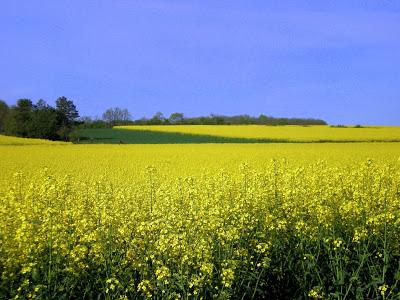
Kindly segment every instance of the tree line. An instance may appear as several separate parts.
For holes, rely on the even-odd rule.
[[[227,116],[214,114],[208,116],[192,117],[187,117],[182,113],[178,112],[172,113],[169,117],[165,117],[163,113],[159,112],[155,113],[151,118],[142,118],[134,120],[127,109],[116,107],[107,109],[103,114],[101,118],[79,117],[79,113],[73,101],[63,96],[58,98],[55,102],[55,107],[53,107],[41,99],[34,103],[29,99],[19,99],[15,105],[8,106],[6,102],[0,100],[0,132],[9,135],[22,137],[39,138],[54,140],[68,140],[73,139],[76,134],[74,133],[75,129],[84,128],[110,128],[117,125],[246,125],[250,124],[265,125],[324,125],[328,124],[324,120],[308,118],[277,118],[262,114],[257,117],[246,115]]]
[[[23,137],[38,138],[54,140],[68,140],[71,133],[77,124],[77,120],[79,116],[78,110],[73,102],[65,97],[59,97],[54,108],[41,99],[34,103],[29,99],[19,99],[16,104],[10,107],[3,101],[0,100],[0,133],[4,133],[8,135]]]
[[[88,128],[92,128],[109,127],[119,125],[248,125],[252,124],[257,125],[269,125],[273,126],[280,125],[328,125],[325,121],[320,119],[306,118],[278,118],[262,114],[257,117],[244,114],[244,115],[229,116],[213,114],[208,116],[192,117],[187,117],[182,113],[177,112],[173,113],[168,117],[165,117],[163,113],[159,112],[155,113],[151,118],[142,118],[133,120],[128,110],[119,108],[111,108],[104,112],[101,119],[84,118],[82,126]]]

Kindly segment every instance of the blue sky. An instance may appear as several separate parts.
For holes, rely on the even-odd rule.
[[[206,1],[154,1],[148,0],[140,1],[15,0],[0,2],[0,98],[12,105],[19,98],[43,99],[52,105],[58,96],[65,95],[76,103],[81,115],[100,116],[106,108],[117,106],[128,108],[134,118],[152,115],[159,110],[168,115],[176,110],[192,116],[216,113],[229,115],[246,113],[252,115],[264,114],[276,116],[322,118],[331,123],[400,125],[400,2],[395,0],[277,1]]]

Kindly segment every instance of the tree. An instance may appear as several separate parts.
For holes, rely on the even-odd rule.
[[[182,124],[182,123],[184,119],[184,114],[182,113],[175,112],[170,115],[169,119],[172,124]]]
[[[68,136],[72,130],[72,126],[74,125],[76,120],[79,116],[79,114],[72,100],[68,100],[66,97],[62,96],[56,100],[56,104],[57,122],[58,130],[57,134],[64,140],[68,140]]]
[[[79,116],[79,114],[77,110],[75,105],[72,100],[68,100],[66,97],[62,96],[63,97],[59,97],[56,101],[56,110],[58,117],[58,121],[61,126],[62,127],[67,126],[65,127],[69,127],[73,125],[76,120]]]
[[[164,116],[161,112],[157,112],[150,120],[149,123],[152,125],[160,125],[165,121],[165,117]]]
[[[57,113],[55,109],[47,104],[44,100],[39,100],[33,109],[32,113],[31,122],[29,130],[29,136],[31,137],[49,139],[57,139],[57,132],[59,129],[57,122]]]
[[[125,123],[131,120],[131,116],[128,110],[126,109],[122,109],[118,107],[114,107],[116,108],[110,108],[106,110],[103,114],[103,120],[111,124],[112,125],[116,125],[120,123]]]
[[[225,123],[224,117],[220,115],[215,114],[211,114],[210,117],[211,123],[216,125],[221,125]]]
[[[263,114],[260,114],[258,118],[258,123],[261,124],[267,124],[270,118],[267,116]]]
[[[0,100],[0,132],[2,132],[4,131],[5,121],[6,123],[6,118],[9,112],[9,108],[5,101]]]
[[[28,137],[29,135],[29,129],[32,117],[33,104],[30,99],[19,99],[16,105],[11,108],[6,119],[5,128],[6,133],[17,136]]]

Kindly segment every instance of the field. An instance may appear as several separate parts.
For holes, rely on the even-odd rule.
[[[157,133],[141,145],[138,136],[120,145],[56,143],[0,136],[0,299],[36,298],[59,299],[81,298],[92,299],[261,299],[398,299],[400,294],[400,143],[393,142],[400,137],[398,127],[366,128],[216,126],[212,127],[166,126],[102,131],[112,135],[111,140],[99,131],[85,131],[93,140],[81,141],[117,143],[129,131],[143,131],[145,140],[149,131]],[[180,144],[168,143],[170,135],[189,138]],[[245,144],[243,139],[266,140],[262,143]],[[209,144],[209,137],[216,138],[215,144]],[[282,139],[286,143],[272,143]],[[338,143],[325,142],[332,139]],[[310,143],[317,140],[325,143]]]
[[[320,142],[400,142],[400,127],[384,127],[380,126],[368,127],[340,127],[318,126],[275,126],[253,125],[221,125],[217,126],[201,125],[171,125],[169,126],[117,126],[111,129],[82,129],[77,132],[81,135],[80,143],[90,143],[113,144],[122,142],[128,144],[166,144],[199,143],[246,143],[297,142],[301,143]]]
[[[228,137],[207,135],[202,135],[188,134],[176,132],[166,132],[150,130],[146,130],[142,129],[134,130],[119,128],[113,128],[91,129],[82,129],[77,131],[80,137],[80,140],[75,142],[82,144],[117,144],[121,143],[128,144],[193,144],[216,143],[261,143],[266,142],[265,140],[255,139]]]
[[[125,129],[135,131],[148,131],[164,133],[179,133],[184,135],[207,136],[229,138],[257,140],[267,142],[347,142],[362,141],[366,142],[385,141],[400,141],[400,127],[384,127],[380,126],[360,127],[341,127],[319,126],[276,126],[254,125],[221,125],[217,126],[209,125],[172,125],[170,126],[116,126],[115,129]]]
[[[15,137],[0,135],[0,145],[4,146],[6,145],[10,146],[25,145],[65,145],[70,143],[51,141],[41,139],[23,138]]]

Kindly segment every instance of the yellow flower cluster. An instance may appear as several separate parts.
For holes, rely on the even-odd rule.
[[[43,160],[38,156],[51,146],[34,146],[22,156],[23,148],[0,149],[10,160],[2,164],[0,195],[0,295],[6,298],[90,298],[123,299],[152,298],[163,299],[292,298],[337,299],[375,298],[396,299],[399,293],[400,223],[400,166],[397,154],[376,159],[350,162],[337,161],[333,163],[314,160],[314,154],[303,160],[270,159],[265,156],[266,146],[249,146],[253,151],[248,163],[238,164],[243,146],[235,145],[219,148],[209,145],[196,149],[192,146],[190,154],[178,153],[176,148],[167,155],[164,148],[156,151],[153,146],[144,146],[140,153],[135,153],[142,161],[132,160],[132,152],[140,147],[108,146],[79,147],[80,146],[52,146]],[[31,157],[30,169],[21,167],[21,172],[16,172],[18,153],[20,161]],[[191,168],[185,159],[191,156],[196,163]],[[146,150],[156,157],[146,160]],[[212,163],[212,153],[222,161]],[[197,152],[204,152],[201,159],[194,157]]]

